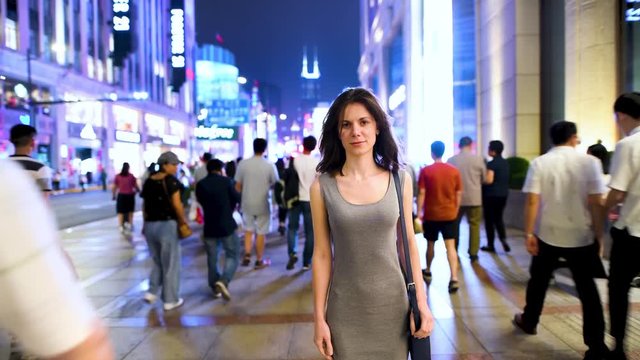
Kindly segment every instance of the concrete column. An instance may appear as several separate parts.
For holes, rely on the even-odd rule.
[[[577,123],[584,149],[600,139],[608,149],[613,149],[617,136],[612,107],[617,93],[617,78],[616,67],[618,54],[616,44],[616,32],[617,0],[565,0],[565,51],[566,55],[565,68],[565,113],[566,119]]]
[[[540,98],[539,0],[476,0],[477,28],[478,115],[480,124],[478,138],[479,152],[484,153],[489,141],[500,140],[505,143],[505,156],[519,156],[531,159],[539,154],[540,134]]]

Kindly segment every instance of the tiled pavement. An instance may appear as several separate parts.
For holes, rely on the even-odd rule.
[[[160,304],[148,305],[140,298],[146,288],[151,261],[148,256],[144,239],[138,235],[134,236],[132,245],[117,233],[115,218],[60,231],[65,247],[72,257],[86,292],[107,323],[119,359],[253,359],[320,359],[313,343],[311,273],[300,270],[301,263],[294,271],[286,271],[286,241],[276,234],[268,236],[266,255],[272,259],[272,265],[262,271],[240,266],[230,287],[233,298],[229,303],[213,298],[207,285],[205,255],[198,239],[194,237],[183,242],[182,294],[186,305],[166,314]],[[529,259],[518,232],[510,231],[513,252],[493,255],[481,253],[479,263],[471,264],[465,255],[461,255],[460,291],[453,296],[447,293],[448,273],[443,244],[438,244],[433,270],[435,279],[427,291],[430,305],[436,319],[436,327],[432,337],[433,359],[581,359],[585,350],[581,333],[581,310],[569,277],[559,273],[547,296],[545,311],[536,336],[529,336],[515,330],[511,322],[512,315],[523,306]],[[640,290],[635,289],[632,294],[633,300],[628,339],[630,359],[640,359]],[[598,280],[601,296],[606,302],[606,282]],[[136,213],[136,228],[140,229],[140,216]],[[461,244],[461,253],[466,254],[466,248]],[[467,238],[464,225],[462,239]],[[420,243],[424,254],[423,239]]]

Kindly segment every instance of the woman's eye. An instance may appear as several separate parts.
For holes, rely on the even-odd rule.
[[[342,125],[343,128],[346,128],[350,126],[350,123],[346,122],[343,122]]]

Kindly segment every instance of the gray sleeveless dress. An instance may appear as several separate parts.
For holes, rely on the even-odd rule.
[[[328,174],[322,174],[319,179],[327,213],[334,254],[333,268],[326,313],[336,360],[408,360],[408,321],[409,305],[403,276],[398,259],[396,245],[399,208],[393,177],[392,176],[385,196],[377,203],[362,205],[349,204],[341,195],[338,190],[336,179]],[[402,180],[405,172],[400,173]]]

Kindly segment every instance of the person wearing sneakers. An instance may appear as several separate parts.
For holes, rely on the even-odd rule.
[[[180,195],[180,182],[175,176],[178,171],[178,167],[181,162],[175,153],[168,151],[161,154],[157,162],[160,167],[159,171],[148,178],[143,185],[141,196],[144,200],[143,209],[144,226],[143,230],[153,262],[149,283],[149,289],[143,299],[150,303],[155,302],[158,290],[162,287],[162,298],[165,310],[172,310],[182,305],[184,300],[179,297],[181,258],[181,250],[177,230],[178,222],[187,223]]]
[[[430,270],[434,255],[435,243],[441,233],[445,243],[450,270],[449,293],[457,292],[459,286],[457,277],[458,265],[458,259],[455,241],[457,217],[461,202],[463,187],[460,173],[454,166],[441,162],[445,149],[445,144],[440,141],[434,141],[431,146],[431,155],[435,163],[420,170],[418,185],[419,189],[417,201],[418,217],[423,223],[423,233],[427,241],[426,268],[422,271],[423,277],[428,284],[431,282],[432,275]]]
[[[317,139],[313,136],[308,136],[303,139],[303,153],[296,157],[292,165],[297,173],[299,181],[298,190],[298,201],[289,211],[288,234],[287,232],[289,260],[286,268],[289,270],[293,269],[295,264],[298,260],[297,253],[298,232],[300,216],[302,214],[304,223],[305,239],[305,243],[303,253],[303,270],[309,270],[313,253],[314,242],[309,190],[316,177],[316,168],[319,161],[310,155],[317,145]]]
[[[504,145],[500,140],[494,140],[489,142],[488,153],[493,159],[487,165],[487,179],[482,188],[482,202],[486,233],[487,237],[487,245],[481,247],[481,251],[491,252],[495,252],[494,244],[496,231],[497,231],[499,239],[505,252],[510,252],[510,247],[507,242],[503,215],[509,191],[509,164],[502,156]]]
[[[196,199],[202,207],[204,215],[204,222],[203,239],[207,256],[208,274],[208,282],[216,297],[221,296],[228,301],[231,297],[228,287],[238,266],[239,250],[239,240],[235,232],[237,225],[232,216],[233,212],[240,200],[240,195],[236,190],[232,180],[223,174],[224,163],[218,159],[211,159],[206,166],[210,174],[196,184]],[[222,275],[218,270],[218,249],[221,245],[224,250],[224,267]]]
[[[241,205],[245,233],[244,242],[244,254],[242,265],[246,266],[250,265],[254,233],[255,235],[256,260],[254,267],[257,271],[269,265],[269,261],[264,258],[265,236],[269,231],[271,214],[270,210],[269,191],[278,179],[275,165],[266,160],[263,156],[267,148],[267,140],[257,137],[253,142],[254,156],[239,163],[235,177],[237,191],[242,194]]]
[[[602,194],[605,190],[602,178],[602,167],[598,158],[576,151],[575,147],[579,144],[576,123],[561,121],[553,124],[549,130],[554,147],[545,154],[536,158],[531,162],[522,191],[527,195],[524,215],[525,243],[527,251],[532,255],[529,280],[526,291],[526,304],[523,312],[514,316],[513,323],[524,332],[531,335],[536,334],[548,287],[559,258],[564,258],[571,272],[582,307],[583,319],[583,340],[588,348],[584,359],[601,359],[608,356],[609,351],[604,342],[604,331],[605,325],[602,305],[594,279],[597,269],[593,261],[602,245],[604,221],[601,221],[601,208]]]

